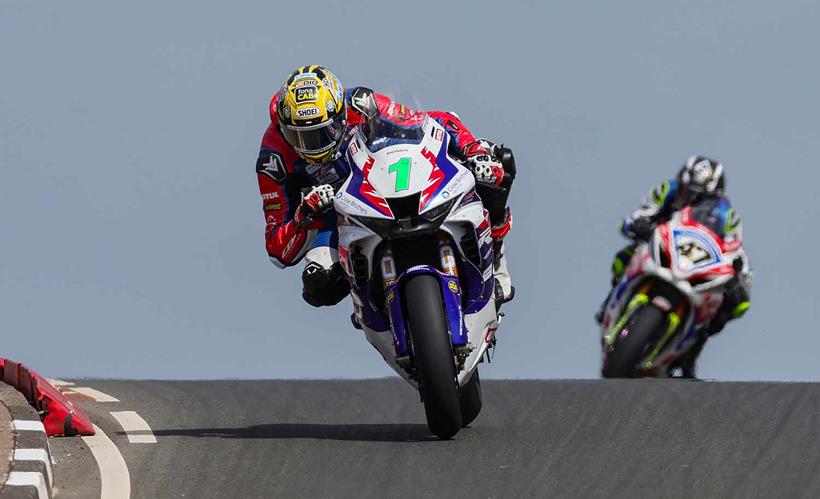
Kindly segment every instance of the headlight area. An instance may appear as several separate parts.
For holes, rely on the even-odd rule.
[[[384,239],[403,239],[417,237],[434,233],[449,214],[456,200],[452,199],[420,215],[395,219],[385,219],[351,215],[350,218],[372,231]]]
[[[459,198],[453,198],[434,208],[429,210],[421,215],[424,219],[430,222],[442,222],[450,212],[455,202]]]
[[[349,218],[360,224],[385,239],[389,233],[391,228],[398,222],[394,219],[389,219],[350,215]]]

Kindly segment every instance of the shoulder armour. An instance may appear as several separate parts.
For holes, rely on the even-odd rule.
[[[259,157],[256,164],[256,169],[257,173],[266,175],[275,181],[281,184],[287,179],[287,171],[283,162],[280,154],[273,152],[262,152]]]
[[[365,87],[355,87],[346,91],[346,98],[348,106],[358,113],[367,118],[371,118],[378,115],[378,107],[375,98],[374,91]]]
[[[666,206],[669,200],[674,198],[677,193],[677,183],[674,179],[669,181],[666,181],[654,187],[650,194],[650,198],[653,204],[660,208]]]

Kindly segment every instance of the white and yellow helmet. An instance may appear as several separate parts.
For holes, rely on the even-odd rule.
[[[678,175],[678,180],[681,194],[688,203],[701,196],[706,196],[723,195],[725,188],[725,178],[723,165],[717,161],[704,156],[696,155],[690,157],[687,161],[681,168]]]
[[[317,164],[326,163],[333,158],[343,139],[346,127],[346,110],[343,87],[337,78],[326,68],[316,65],[302,66],[290,74],[279,92],[276,108],[270,110],[278,118],[281,133],[298,155],[310,163]]]

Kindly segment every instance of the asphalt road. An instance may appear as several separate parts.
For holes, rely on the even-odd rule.
[[[131,473],[132,497],[505,497],[820,497],[820,384],[686,382],[682,381],[484,381],[485,409],[475,422],[449,442],[430,437],[416,392],[398,380],[356,381],[127,381],[85,380],[81,383],[117,397],[121,402],[81,404],[119,447]],[[99,493],[99,473],[89,451],[76,439],[52,439],[59,497],[88,497]],[[157,438],[157,444],[131,444],[109,411],[135,410],[148,422]]]

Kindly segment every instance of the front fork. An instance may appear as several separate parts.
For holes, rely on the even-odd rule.
[[[668,344],[677,331],[683,318],[688,311],[689,304],[683,299],[673,308],[669,301],[662,297],[653,295],[654,282],[650,280],[644,283],[633,297],[617,322],[604,339],[605,348],[611,348],[619,334],[628,320],[637,309],[650,303],[659,308],[666,314],[667,322],[666,329],[647,356],[641,361],[640,366],[647,374],[660,353]]]
[[[449,240],[443,233],[438,236],[440,269],[427,265],[415,266],[399,275],[397,270],[390,243],[386,242],[382,254],[380,265],[383,286],[393,338],[397,364],[412,376],[413,369],[408,342],[406,324],[401,297],[401,284],[406,278],[423,273],[436,276],[440,282],[443,304],[459,373],[463,369],[465,361],[474,348],[468,341],[468,337],[463,317],[461,291],[459,283],[456,255]]]

